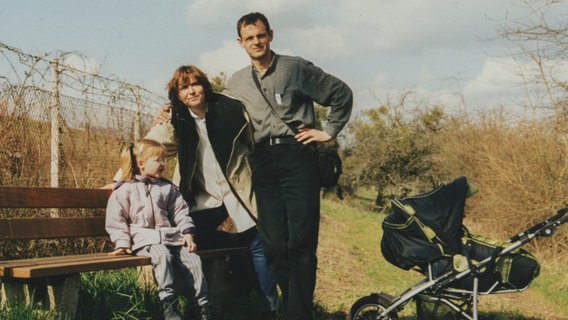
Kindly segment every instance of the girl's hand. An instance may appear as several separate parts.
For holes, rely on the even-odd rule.
[[[108,254],[110,255],[128,255],[132,254],[132,250],[128,248],[119,248],[115,250],[112,252]]]
[[[195,252],[197,248],[193,238],[193,235],[189,233],[190,234],[187,234],[183,235],[182,244],[187,247],[189,252]]]

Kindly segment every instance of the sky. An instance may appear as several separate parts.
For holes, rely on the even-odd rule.
[[[523,94],[518,70],[525,62],[511,59],[510,44],[498,35],[498,29],[515,21],[522,21],[530,11],[520,0],[241,0],[160,0],[50,0],[3,0],[0,5],[0,42],[31,54],[77,51],[87,56],[92,65],[104,74],[112,74],[127,82],[140,85],[166,98],[165,84],[179,65],[195,64],[213,78],[221,72],[229,75],[249,64],[248,56],[236,41],[236,22],[242,15],[254,11],[262,12],[267,16],[274,31],[273,50],[278,53],[301,56],[346,82],[354,90],[356,111],[377,107],[410,91],[431,103],[453,107],[465,103],[470,108],[486,108],[501,105],[516,105]],[[555,15],[565,19],[568,12],[568,4],[562,3],[555,8]]]

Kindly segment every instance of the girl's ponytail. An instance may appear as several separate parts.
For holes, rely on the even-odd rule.
[[[131,144],[125,147],[122,151],[120,157],[120,165],[122,173],[121,180],[124,181],[128,181],[132,180],[138,169],[136,162],[136,157],[134,153],[135,148],[135,144],[131,142]]]

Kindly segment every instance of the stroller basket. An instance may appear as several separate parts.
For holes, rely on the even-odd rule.
[[[462,223],[466,198],[476,193],[478,189],[468,183],[466,177],[460,177],[452,182],[420,195],[392,200],[392,211],[383,221],[383,236],[381,242],[381,250],[385,259],[392,264],[405,270],[415,269],[426,277],[397,296],[391,296],[385,293],[376,293],[360,298],[352,305],[348,319],[398,319],[397,314],[410,300],[416,300],[418,319],[443,319],[448,316],[477,320],[477,298],[479,294],[486,294],[521,291],[527,289],[534,278],[539,275],[540,267],[535,257],[521,247],[536,237],[552,235],[556,228],[567,221],[568,206],[561,209],[553,216],[515,235],[505,242],[494,240],[477,235],[471,235]]]

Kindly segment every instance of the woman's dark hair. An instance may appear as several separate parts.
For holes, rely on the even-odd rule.
[[[176,69],[172,77],[167,86],[168,96],[172,104],[176,104],[181,103],[178,98],[179,88],[186,86],[195,81],[196,81],[203,86],[204,91],[206,99],[210,96],[210,94],[213,90],[211,84],[208,79],[207,75],[197,67],[192,65],[185,65],[187,66],[182,66]]]

